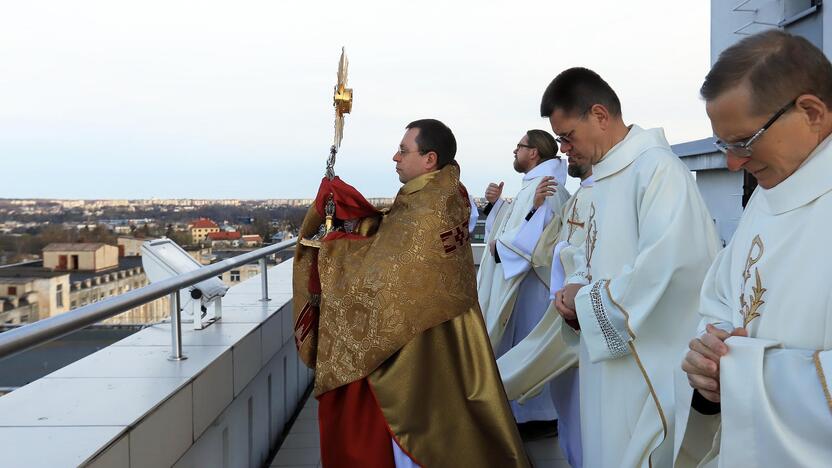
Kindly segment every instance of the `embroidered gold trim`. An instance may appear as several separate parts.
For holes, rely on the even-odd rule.
[[[591,261],[596,245],[598,229],[597,228],[597,224],[595,220],[596,209],[595,211],[594,201],[590,206],[590,213],[586,228],[587,228],[587,232],[585,241],[586,255],[586,278],[590,283],[592,282],[591,265]]]
[[[829,408],[832,413],[832,394],[830,394],[830,390],[828,387],[826,377],[823,368],[821,364],[819,355],[821,351],[817,350],[813,355],[813,359],[816,370]]]
[[[641,361],[635,346],[635,335],[631,329],[629,323],[629,315],[625,309],[615,301],[609,289],[609,280],[606,284],[606,291],[609,298],[613,305],[619,309],[624,314],[626,327],[632,339],[628,343],[635,360],[644,378],[658,411],[662,423],[663,431],[663,436],[661,441],[652,449],[648,458],[648,464],[652,468],[652,455],[659,446],[664,442],[667,437],[668,431],[668,426],[665,414],[651,381]]]
[[[759,235],[755,235],[749,250],[743,275],[743,281],[739,299],[740,303],[740,314],[743,318],[743,327],[747,328],[751,321],[760,316],[759,307],[766,302],[761,299],[767,290],[763,287],[758,267],[754,270],[755,284],[752,288],[752,294],[748,294],[748,300],[746,300],[745,289],[749,279],[751,278],[751,269],[762,257],[764,253],[764,245]],[[754,257],[755,247],[757,248],[757,255]]]

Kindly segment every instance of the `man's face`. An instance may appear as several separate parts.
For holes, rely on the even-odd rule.
[[[775,121],[751,146],[752,151],[750,157],[741,157],[730,150],[726,156],[729,169],[734,171],[744,169],[757,179],[758,184],[766,190],[774,187],[794,173],[811,152],[818,145],[817,134],[812,132],[805,116],[800,110],[793,107]],[[706,110],[711,122],[713,131],[717,138],[728,144],[747,140],[763,127],[773,114],[755,115],[751,113],[752,96],[746,85],[741,85],[724,93],[706,104]]]
[[[415,127],[406,131],[400,143],[398,151],[394,154],[393,159],[396,163],[396,170],[402,183],[406,183],[411,180],[419,176],[435,170],[435,163],[431,163],[429,155],[434,153],[420,154],[416,139],[420,130]]]
[[[516,171],[520,173],[527,173],[539,163],[539,158],[536,149],[529,146],[528,136],[524,135],[520,140],[514,151],[514,161],[513,166]]]
[[[556,109],[550,116],[549,119],[553,132],[557,135],[561,151],[567,155],[570,160],[578,161],[581,165],[588,161],[590,165],[598,163],[604,155],[603,147],[604,134],[595,116],[590,113],[585,116],[569,116],[560,109]]]

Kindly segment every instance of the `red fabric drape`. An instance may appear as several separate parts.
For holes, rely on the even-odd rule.
[[[319,396],[319,420],[322,466],[326,468],[353,468],[358,467],[395,468],[391,436],[380,408],[373,394],[368,381],[364,378],[325,393]]]
[[[378,213],[378,210],[363,197],[355,188],[341,180],[337,175],[331,181],[325,177],[322,180],[315,202],[315,206],[318,213],[321,217],[325,217],[325,205],[331,194],[333,196],[336,207],[335,216],[341,220],[361,218],[367,217]]]

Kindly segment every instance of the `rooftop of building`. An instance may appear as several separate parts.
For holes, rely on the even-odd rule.
[[[52,243],[43,248],[43,252],[61,252],[84,251],[84,252],[91,251],[96,251],[103,247],[109,245],[104,243]]]
[[[69,274],[71,282],[83,281],[95,277],[132,269],[142,266],[142,258],[139,256],[127,256],[119,258],[117,266],[110,268],[96,271],[74,270],[53,270],[43,267],[43,261],[30,262],[23,266],[12,266],[0,268],[0,281],[7,284],[9,279],[17,279],[24,280],[19,283],[26,283],[25,279],[38,278],[50,278]]]
[[[23,278],[27,279],[32,278],[49,278],[66,275],[70,272],[64,271],[54,271],[43,267],[42,261],[37,261],[35,262],[29,262],[21,266],[11,266],[0,268],[0,279],[19,278]]]
[[[231,232],[227,231],[222,231],[218,232],[207,233],[207,238],[214,241],[229,240],[238,240],[242,237],[240,232],[236,231]]]
[[[191,225],[192,228],[219,228],[217,224],[211,220],[205,218],[201,218],[192,222]]]
[[[672,145],[672,149],[675,154],[681,158],[709,154],[714,153],[718,151],[714,145],[716,138],[714,137],[705,138]]]

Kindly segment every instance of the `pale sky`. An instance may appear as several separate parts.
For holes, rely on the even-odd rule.
[[[528,128],[552,129],[538,111],[542,90],[560,71],[576,65],[594,69],[611,84],[621,99],[625,121],[646,127],[663,127],[671,144],[707,137],[712,133],[697,91],[709,67],[709,2],[582,0],[491,2],[458,0],[303,2],[271,1],[199,2],[37,1],[7,2],[0,10],[0,198],[311,198],[315,195],[332,139],[332,93],[341,46],[345,46],[350,60],[349,84],[354,90],[353,114],[349,114],[335,172],[369,198],[393,196],[400,186],[391,159],[408,122],[420,118],[439,118],[455,132],[463,181],[474,196],[482,196],[488,181],[504,181],[507,196],[519,190],[520,176],[512,170],[512,149]]]

